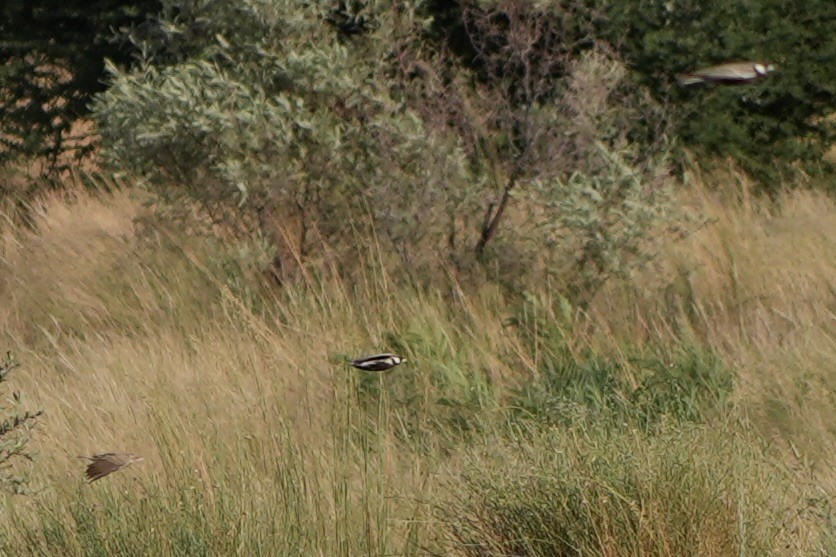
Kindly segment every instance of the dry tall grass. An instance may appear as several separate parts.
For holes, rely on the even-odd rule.
[[[745,184],[730,195],[698,189],[684,198],[710,220],[708,225],[682,242],[671,242],[667,252],[628,289],[613,285],[610,292],[599,298],[593,311],[595,323],[606,324],[610,337],[654,340],[686,337],[710,346],[736,369],[740,382],[738,396],[747,414],[771,440],[777,441],[789,462],[812,462],[815,475],[826,485],[831,497],[836,494],[836,473],[831,455],[836,454],[836,244],[836,214],[833,199],[821,193],[800,190],[785,194],[776,205],[747,195]]]
[[[836,489],[831,455],[836,454],[836,327],[836,243],[836,207],[831,199],[805,191],[786,196],[777,211],[752,198],[730,200],[698,189],[682,201],[698,204],[714,221],[686,240],[676,243],[630,285],[610,284],[584,315],[575,314],[567,328],[571,350],[593,349],[612,354],[625,346],[691,343],[712,347],[739,376],[738,407],[776,447],[766,449],[736,416],[710,425],[666,426],[658,436],[612,426],[509,433],[506,407],[519,383],[537,378],[541,356],[527,334],[506,324],[518,305],[495,288],[457,289],[454,296],[398,286],[375,261],[374,249],[353,286],[325,272],[311,273],[277,293],[260,285],[238,248],[183,236],[163,224],[140,229],[134,223],[143,206],[126,193],[47,203],[37,214],[35,232],[3,225],[0,249],[0,348],[13,350],[25,365],[12,382],[46,413],[33,441],[38,453],[31,467],[37,496],[4,498],[0,543],[8,555],[499,555],[501,550],[526,555],[685,555],[776,554],[819,554],[835,547],[826,530]],[[80,454],[121,450],[144,456],[146,461],[90,486],[83,484]],[[369,377],[345,367],[345,357],[380,349],[401,350],[411,361],[388,375]],[[563,323],[558,303],[545,303],[545,320]],[[521,535],[516,546],[506,540],[509,531]]]

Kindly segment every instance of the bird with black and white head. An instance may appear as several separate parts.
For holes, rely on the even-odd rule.
[[[352,360],[349,364],[357,369],[365,371],[380,372],[389,370],[398,365],[408,360],[391,353],[382,353]]]

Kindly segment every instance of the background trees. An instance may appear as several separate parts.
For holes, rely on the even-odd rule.
[[[671,107],[676,120],[677,136],[707,163],[714,157],[733,158],[766,189],[772,191],[784,185],[803,182],[805,175],[812,176],[817,184],[832,190],[834,182],[834,167],[822,157],[833,142],[836,126],[828,118],[836,109],[836,4],[825,0],[813,0],[802,5],[785,0],[745,1],[710,3],[691,0],[663,1],[608,2],[602,10],[609,16],[600,25],[601,35],[615,45],[656,97]],[[734,59],[766,60],[777,64],[778,71],[754,85],[741,88],[698,88],[683,90],[672,84],[672,76],[677,72]]]
[[[798,169],[823,181],[832,177],[833,168],[822,162],[821,154],[833,142],[833,124],[826,118],[836,107],[836,70],[831,62],[836,53],[836,6],[826,0],[811,0],[802,9],[788,0],[769,0],[753,3],[743,0],[708,5],[694,0],[603,2],[565,1],[547,4],[522,1],[461,1],[407,3],[402,10],[426,22],[420,36],[423,49],[441,49],[456,55],[461,67],[483,73],[486,68],[472,24],[477,13],[517,11],[537,16],[555,32],[549,42],[550,55],[567,59],[604,42],[626,61],[632,75],[675,115],[677,137],[703,155],[733,158],[769,188],[798,177]],[[127,67],[139,56],[139,48],[152,48],[154,66],[199,55],[201,40],[212,45],[211,29],[220,26],[246,27],[247,22],[208,22],[206,14],[222,15],[226,2],[209,2],[202,8],[187,2],[150,0],[78,2],[8,0],[0,9],[0,81],[3,116],[2,157],[7,160],[19,155],[45,155],[54,162],[61,150],[74,147],[66,142],[72,123],[87,115],[91,96],[105,88],[104,59],[110,59],[119,67]],[[671,78],[677,72],[730,59],[766,59],[779,65],[780,71],[753,87],[679,90]],[[346,45],[381,31],[377,13],[386,12],[386,2],[328,0],[309,4],[305,9],[318,11],[323,33],[330,26]],[[566,72],[565,63],[553,68],[555,78]]]
[[[752,7],[744,0],[710,6],[697,2],[534,2],[518,0],[392,3],[383,1],[249,2],[168,0],[157,2],[66,4],[12,2],[4,5],[4,85],[6,153],[45,154],[55,163],[73,122],[92,108],[101,140],[96,146],[113,168],[143,176],[165,198],[198,201],[213,219],[259,234],[287,256],[321,255],[325,243],[351,258],[350,231],[374,229],[407,266],[418,267],[424,254],[440,254],[461,268],[472,259],[495,263],[512,277],[535,267],[558,269],[584,291],[646,258],[651,233],[669,214],[666,192],[675,186],[684,146],[705,166],[732,159],[769,191],[788,183],[833,183],[833,167],[821,157],[833,142],[834,73],[833,3],[815,0],[800,15],[784,0],[768,0]],[[750,86],[677,89],[672,76],[681,71],[737,57],[775,62],[780,71]],[[109,60],[106,90],[101,76],[105,58]]]
[[[43,156],[54,169],[60,154],[68,150],[80,156],[95,148],[91,143],[80,144],[70,141],[73,125],[88,114],[92,95],[106,88],[104,62],[106,58],[122,65],[130,65],[136,54],[128,38],[128,30],[141,26],[161,8],[158,0],[138,0],[127,2],[116,0],[81,1],[77,0],[5,0],[0,9],[0,163],[21,156]]]

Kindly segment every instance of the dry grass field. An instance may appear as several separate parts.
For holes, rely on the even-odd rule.
[[[684,240],[668,241],[659,257],[629,281],[609,283],[582,313],[545,286],[532,285],[523,301],[493,286],[467,287],[447,278],[437,290],[410,288],[389,273],[373,243],[352,284],[324,268],[310,269],[280,290],[260,282],[254,250],[181,235],[171,224],[156,222],[134,195],[122,192],[52,199],[36,209],[34,230],[0,221],[0,350],[11,350],[22,363],[1,394],[24,393],[23,407],[46,410],[33,434],[34,458],[19,470],[30,472],[34,494],[1,496],[0,553],[8,555],[249,555],[656,556],[835,555],[836,547],[836,207],[832,198],[806,190],[786,194],[774,205],[744,194],[722,194],[699,187],[679,195],[709,220]],[[111,451],[138,453],[146,460],[90,485],[84,483],[82,455]],[[387,374],[370,376],[347,367],[346,357],[382,350],[398,351],[410,361]]]

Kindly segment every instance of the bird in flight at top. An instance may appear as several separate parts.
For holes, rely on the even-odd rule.
[[[744,61],[746,62],[732,62],[704,68],[688,73],[678,74],[676,78],[681,87],[704,83],[731,84],[740,84],[752,82],[777,69],[773,64],[762,62]]]

